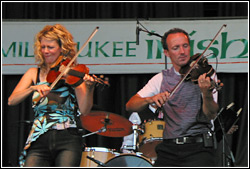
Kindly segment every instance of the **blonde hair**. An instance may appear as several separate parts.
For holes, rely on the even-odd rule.
[[[76,43],[74,42],[72,34],[63,26],[60,24],[56,24],[54,25],[47,25],[36,35],[35,40],[34,49],[35,61],[41,69],[47,68],[46,67],[47,65],[46,64],[43,56],[41,50],[41,40],[43,37],[49,40],[56,40],[58,43],[61,49],[61,55],[68,57],[70,59],[74,57],[76,53]]]

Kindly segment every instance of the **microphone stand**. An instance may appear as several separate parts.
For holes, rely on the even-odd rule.
[[[222,155],[223,165],[224,167],[227,166],[229,167],[230,166],[230,162],[228,161],[226,165],[226,161],[227,157],[229,160],[230,158],[233,164],[234,167],[235,165],[235,159],[233,154],[229,146],[228,141],[226,137],[225,129],[224,125],[223,120],[221,120],[220,116],[221,112],[225,109],[223,107],[219,112],[217,116],[219,124],[221,128],[222,132]],[[226,146],[230,154],[230,157],[226,156],[225,148]]]
[[[153,32],[148,32],[150,31],[146,30],[139,28],[139,31],[142,31],[147,33],[152,36],[152,35],[157,36],[161,38],[162,38],[162,36],[158,34]]]
[[[137,30],[135,31],[138,31],[138,36],[139,34],[139,32],[142,31],[148,33],[151,37],[153,35],[161,38],[164,37],[158,34],[159,33],[150,32],[140,23],[138,19],[137,20],[137,29],[136,27]],[[167,58],[165,55],[165,69],[167,69]],[[139,27],[140,24],[144,29],[140,28]]]

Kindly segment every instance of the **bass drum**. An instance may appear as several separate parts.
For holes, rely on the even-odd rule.
[[[149,159],[146,158],[140,155],[134,154],[121,154],[121,155],[114,157],[109,160],[105,163],[105,167],[152,167],[152,164]]]

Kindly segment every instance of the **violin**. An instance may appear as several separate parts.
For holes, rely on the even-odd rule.
[[[77,64],[77,65],[70,67],[71,68],[67,71],[66,75],[62,76],[58,82],[54,87],[57,88],[63,84],[64,83],[68,84],[74,88],[78,86],[83,82],[83,76],[84,78],[85,74],[89,74],[89,68],[84,64]],[[49,83],[53,83],[56,79],[64,70],[70,62],[70,59],[66,58],[63,58],[57,65],[52,67],[49,72],[47,76],[47,82]],[[107,80],[103,80],[100,78],[95,77],[97,76],[92,76],[97,84],[100,84],[106,87],[110,86]]]
[[[206,57],[201,57],[199,61],[197,63],[193,68],[190,73],[186,76],[185,80],[187,81],[191,80],[193,83],[198,84],[198,80],[199,76],[205,73],[207,77],[210,77],[211,82],[211,88],[209,89],[215,89],[218,91],[222,88],[223,84],[224,83],[216,82],[211,78],[215,71],[212,66],[208,64],[208,61]],[[184,66],[182,66],[179,72],[181,75],[183,77],[194,63],[200,56],[200,54],[198,53],[192,56],[191,57],[188,63]]]

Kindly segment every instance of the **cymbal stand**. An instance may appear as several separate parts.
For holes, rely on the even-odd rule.
[[[133,124],[132,126],[133,132],[133,143],[132,148],[135,152],[137,149],[137,135],[138,125],[137,124]]]
[[[98,133],[106,132],[107,130],[107,125],[108,125],[110,121],[109,116],[109,114],[107,114],[105,119],[104,122],[104,127],[103,127],[100,129],[96,131],[82,136],[83,137],[85,137]]]
[[[107,128],[106,130],[106,126],[105,126],[100,129],[96,131],[82,136],[83,138],[94,134],[99,133],[106,132]]]

